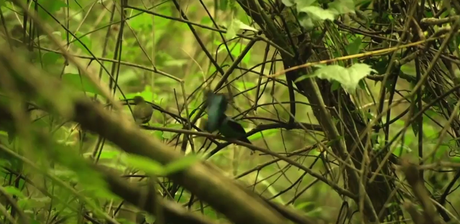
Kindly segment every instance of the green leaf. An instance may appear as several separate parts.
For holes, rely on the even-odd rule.
[[[59,54],[52,52],[48,52],[44,54],[43,53],[42,60],[45,67],[46,67],[50,65],[54,65],[59,61],[57,60],[62,59],[62,56]]]
[[[442,144],[436,149],[435,154],[433,157],[431,157],[433,160],[431,162],[439,161],[445,158],[446,154],[448,154],[448,152],[452,150],[451,147],[452,145],[449,144],[449,141],[448,143],[444,143]]]
[[[202,20],[201,18],[200,24],[207,25],[211,25],[212,24],[212,20],[208,17],[202,17]]]
[[[62,81],[67,84],[82,91],[96,94],[100,94],[100,92],[96,86],[85,76],[77,74],[67,73],[62,76]]]
[[[4,189],[8,194],[19,197],[20,198],[25,198],[25,197],[23,193],[22,191],[17,188],[13,186],[8,186],[4,187]]]
[[[53,18],[49,15],[55,15],[58,10],[63,7],[67,7],[67,5],[61,0],[54,0],[52,1],[40,1],[39,4],[41,6],[38,6],[38,15],[41,19],[45,20],[49,20]]]
[[[222,11],[226,11],[229,7],[229,0],[221,0],[215,3],[218,3],[218,9]],[[208,18],[210,17],[206,17],[204,18]]]
[[[235,23],[229,23],[231,24],[227,27],[227,31],[225,36],[226,40],[229,40],[235,37],[236,37],[236,32],[237,34],[238,28],[233,24]]]
[[[246,24],[239,20],[234,18],[235,19],[232,19],[230,24],[227,29],[226,38],[228,40],[234,38],[239,30],[249,30],[257,32],[258,30]]]
[[[315,0],[294,0],[296,1],[297,9],[298,11],[302,11],[300,9],[304,7],[313,5],[314,4],[318,2]]]
[[[125,94],[126,99],[130,99],[134,98],[136,96],[141,96],[147,102],[154,102],[158,99],[158,95],[150,90],[152,89],[150,85],[147,85],[143,88],[145,89],[141,92]],[[124,99],[121,95],[120,97],[119,100],[124,100],[125,98]]]
[[[152,27],[153,27],[153,18],[151,15],[135,10],[134,9],[132,13],[134,16],[128,22],[131,27],[136,30],[148,29]]]
[[[187,168],[200,161],[200,157],[197,155],[190,154],[192,155],[188,155],[178,160],[168,164],[165,167],[165,175],[169,175],[183,170]]]
[[[356,54],[360,52],[360,46],[362,42],[362,39],[360,37],[356,37],[358,38],[355,38],[353,42],[346,46],[347,53],[350,55]]]
[[[116,150],[103,150],[100,155],[99,158],[100,159],[113,159],[117,158],[120,154],[120,151]]]
[[[23,209],[26,210],[41,208],[42,208],[51,202],[51,199],[48,197],[41,197],[39,198],[22,198],[18,200],[18,206]]]
[[[166,172],[165,167],[160,163],[151,159],[146,157],[133,154],[127,154],[126,157],[122,158],[122,161],[126,163],[128,166],[136,168],[150,174],[158,176],[163,176]]]
[[[405,74],[411,76],[415,77],[416,76],[415,61],[410,61],[412,62],[409,62],[401,66],[400,70]]]
[[[367,88],[366,84],[364,80],[360,80],[359,83],[359,85],[360,89],[365,90],[368,95],[371,96],[371,95]]]
[[[335,81],[332,81],[331,90],[332,91],[338,90],[340,87],[341,86],[339,82]]]
[[[300,13],[298,17],[300,25],[309,31],[311,31],[315,26],[315,25],[311,17],[310,17],[305,13]]]
[[[235,85],[237,89],[241,91],[245,91],[246,89],[250,89],[256,86],[256,83],[252,82],[248,82],[239,81],[235,82]]]
[[[239,42],[235,42],[229,45],[230,52],[232,56],[236,57],[240,56],[241,53],[247,45],[243,44]],[[250,60],[251,56],[251,50],[249,50],[244,57],[243,56],[242,62],[248,64]],[[226,49],[227,48],[223,47],[222,43],[218,41],[214,41],[214,43],[216,46],[220,46],[218,51],[216,52],[220,53],[222,51],[226,51]],[[212,73],[214,72],[209,72]]]
[[[302,202],[298,204],[295,205],[295,208],[299,210],[309,210],[315,207],[315,203],[313,202],[305,201],[307,202]]]
[[[258,32],[258,30],[254,28],[253,27],[248,25],[237,19],[233,19],[232,21],[236,26],[238,28],[244,30],[250,30],[256,32]]]
[[[325,79],[330,81],[333,80],[338,81],[341,85],[347,92],[351,93],[355,91],[358,85],[360,80],[367,76],[371,72],[377,72],[366,64],[358,63],[360,64],[355,64],[349,68],[345,68],[341,66],[337,65],[331,65],[327,66],[321,65],[315,67],[320,67],[314,73],[313,75],[321,79]]]
[[[306,7],[302,7],[299,11],[307,13],[310,17],[314,17],[315,19],[323,21],[324,20],[329,20],[333,21],[334,20],[336,15],[334,12],[335,11],[327,10],[317,6],[304,6]]]
[[[147,173],[158,176],[165,176],[182,170],[187,168],[200,160],[200,157],[196,155],[192,155],[186,156],[178,160],[168,164],[164,166],[160,163],[149,158],[137,155],[132,154],[128,154],[125,158],[122,159],[127,165],[144,171]]]
[[[288,7],[291,7],[295,5],[295,0],[282,0],[282,3]]]

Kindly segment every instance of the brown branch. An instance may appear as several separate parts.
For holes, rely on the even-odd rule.
[[[415,165],[411,163],[406,160],[402,160],[402,169],[407,179],[407,181],[412,188],[412,190],[415,196],[420,202],[424,210],[423,215],[426,221],[424,222],[427,223],[437,224],[441,223],[437,214],[434,206],[431,202],[430,197],[428,191],[424,185],[418,174],[418,169]],[[411,216],[413,215],[411,212]]]

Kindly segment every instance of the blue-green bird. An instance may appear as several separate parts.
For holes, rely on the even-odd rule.
[[[242,126],[238,123],[229,117],[225,116],[225,110],[226,112],[228,102],[224,94],[215,94],[209,91],[207,101],[207,105],[208,119],[205,125],[205,130],[209,132],[213,132],[217,130],[225,137],[231,139],[235,139],[251,144],[251,143],[246,137],[246,132]]]
[[[228,102],[224,94],[215,94],[211,92],[208,92],[207,101],[207,107],[208,119],[205,126],[205,130],[212,133],[213,132],[219,129],[219,126],[221,121],[221,117],[226,115],[225,114],[225,110],[226,112]]]
[[[234,120],[224,114],[221,118],[219,129],[218,129],[221,134],[227,138],[234,139],[235,139],[251,144],[253,144],[247,139],[246,134],[247,134],[244,128],[238,123]]]

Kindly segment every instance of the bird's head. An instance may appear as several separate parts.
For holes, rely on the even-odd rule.
[[[217,108],[222,111],[225,112],[227,108],[228,102],[225,95],[220,93],[221,94],[216,94],[212,93],[208,95],[207,104],[208,110],[211,108]]]
[[[135,104],[139,104],[140,103],[145,102],[143,97],[141,96],[135,96],[133,99],[135,103]]]

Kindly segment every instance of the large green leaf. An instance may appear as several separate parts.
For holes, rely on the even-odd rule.
[[[344,89],[348,92],[351,93],[355,91],[359,84],[359,81],[365,77],[372,72],[377,72],[366,64],[359,63],[347,68],[337,65],[318,65],[315,67],[319,68],[312,74],[303,75],[296,80],[296,83],[306,78],[316,77],[321,79],[325,79],[329,81],[335,81],[339,82]]]

